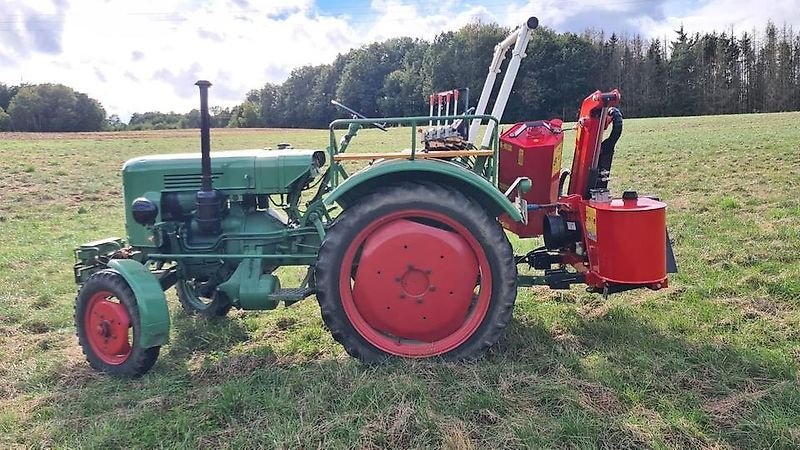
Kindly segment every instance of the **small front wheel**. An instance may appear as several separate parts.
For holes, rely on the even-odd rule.
[[[94,369],[117,376],[137,377],[144,374],[153,366],[159,354],[160,347],[143,348],[139,345],[140,335],[140,319],[135,295],[122,276],[114,270],[105,269],[92,275],[81,288],[76,299],[74,318],[76,324],[78,341],[89,363]]]

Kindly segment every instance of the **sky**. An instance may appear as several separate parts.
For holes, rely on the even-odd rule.
[[[246,92],[270,82],[281,83],[295,67],[332,62],[336,55],[368,43],[404,35],[428,39],[443,31],[454,30],[473,21],[493,22],[512,27],[534,14],[542,24],[560,31],[581,32],[588,28],[669,39],[682,24],[688,32],[727,31],[741,32],[762,29],[768,20],[800,28],[800,0],[772,0],[762,3],[751,0],[603,0],[595,2],[580,0],[502,0],[498,1],[430,0],[71,0],[0,0],[0,82],[7,84],[54,82],[65,84],[100,101],[109,114],[118,114],[125,122],[131,113],[158,110],[184,112],[197,107],[196,79],[209,79],[213,84],[210,95],[212,105],[232,106],[242,101]]]

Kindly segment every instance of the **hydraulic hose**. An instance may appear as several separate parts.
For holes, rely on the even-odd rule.
[[[621,111],[617,108],[609,108],[608,113],[612,121],[612,129],[610,135],[601,143],[600,154],[598,160],[596,188],[607,189],[609,174],[611,170],[615,147],[622,134],[623,128],[623,117]]]
[[[612,153],[614,147],[621,136],[623,129],[623,117],[621,111],[617,108],[609,108],[609,115],[612,120],[612,130],[608,138],[603,141],[601,149],[606,146],[610,146]]]

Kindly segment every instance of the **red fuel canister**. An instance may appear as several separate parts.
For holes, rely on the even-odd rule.
[[[526,201],[533,204],[546,204],[555,203],[558,198],[558,187],[561,168],[563,137],[560,120],[544,121],[522,122],[516,124],[502,134],[500,138],[500,152],[498,165],[500,189],[505,190],[519,177],[529,177],[532,181],[532,189],[523,196]],[[541,235],[543,231],[543,218],[547,211],[534,211],[529,214],[527,225],[502,217],[501,221],[504,227],[521,237],[533,237]]]
[[[655,285],[666,280],[666,203],[642,197],[630,199],[614,199],[609,202],[588,201],[584,203],[584,228],[591,271],[604,281],[625,284]]]

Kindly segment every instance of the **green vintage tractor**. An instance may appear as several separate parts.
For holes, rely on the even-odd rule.
[[[150,370],[169,335],[170,321],[164,291],[175,285],[179,302],[188,313],[223,317],[233,307],[248,310],[269,310],[316,294],[326,326],[351,355],[366,361],[379,361],[389,356],[461,358],[478,355],[497,341],[510,319],[516,293],[516,269],[511,247],[497,218],[501,213],[522,221],[520,210],[496,186],[497,131],[491,149],[429,153],[415,147],[401,153],[347,154],[347,146],[363,126],[373,126],[373,119],[345,119],[332,122],[328,151],[288,149],[216,152],[211,158],[207,106],[208,82],[201,81],[201,153],[150,156],[127,160],[122,169],[127,240],[109,239],[88,243],[76,249],[75,280],[80,286],[75,312],[78,339],[92,367],[112,374],[136,376]],[[300,286],[284,287],[274,272],[282,266],[307,266],[307,273]],[[405,124],[414,138],[417,123],[427,122],[429,117],[381,119],[386,124]],[[372,161],[365,169],[349,174],[346,167],[356,161]],[[479,119],[497,121],[492,116],[453,116],[449,119]],[[340,142],[336,141],[335,130],[348,127]]]
[[[208,81],[199,81],[201,104],[201,153],[145,156],[127,161],[122,168],[127,240],[112,238],[89,243],[76,248],[75,281],[80,286],[75,309],[78,340],[92,367],[114,375],[137,376],[149,371],[169,337],[170,321],[165,291],[174,286],[185,311],[209,317],[224,316],[231,309],[268,310],[316,295],[326,327],[350,355],[371,363],[393,357],[461,359],[478,357],[498,341],[511,318],[518,287],[544,285],[557,290],[584,283],[589,291],[607,294],[638,288],[660,289],[667,286],[667,271],[675,266],[666,233],[665,204],[631,191],[614,200],[607,188],[613,149],[622,131],[618,91],[591,94],[582,105],[571,174],[561,171],[562,129],[559,120],[520,122],[499,135],[499,120],[536,19],[531,17],[498,46],[476,114],[369,119],[336,102],[353,117],[332,122],[327,150],[290,149],[211,152],[208,107]],[[384,129],[388,125],[404,127],[412,136],[409,149],[388,153],[346,153],[351,141],[365,125]],[[483,115],[506,48],[516,45],[491,115]],[[503,227],[523,238],[544,236],[544,245],[523,255],[515,255]],[[285,265],[306,267],[306,275],[298,286],[284,287],[274,272]],[[538,275],[517,273],[519,264],[544,272]],[[474,145],[481,122],[487,125],[482,144]],[[603,132],[613,123],[611,135],[603,141]],[[340,140],[336,131],[347,128]]]

